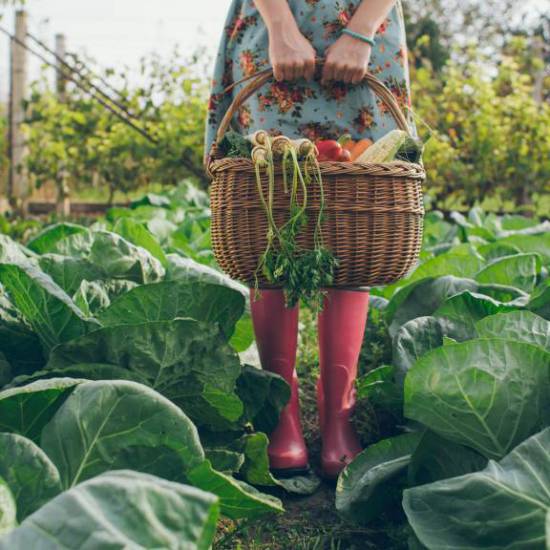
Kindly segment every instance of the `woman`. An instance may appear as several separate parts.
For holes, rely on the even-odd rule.
[[[245,135],[260,129],[294,138],[306,137],[312,140],[333,139],[348,133],[356,139],[367,137],[376,140],[395,127],[392,118],[366,85],[360,84],[368,69],[387,85],[403,107],[410,104],[406,47],[402,11],[398,0],[248,0],[233,0],[218,53],[209,108],[206,136],[206,153],[210,150],[218,126],[239,86],[229,95],[222,91],[234,82],[270,66],[274,69],[275,80],[252,96],[236,115],[233,126]],[[318,319],[320,370],[317,392],[322,443],[321,466],[325,476],[334,477],[362,449],[350,419],[355,403],[354,384],[368,310],[368,290],[328,289],[324,308]],[[252,302],[252,316],[262,367],[280,375],[291,385],[291,398],[281,415],[278,426],[271,435],[268,452],[272,469],[287,474],[301,472],[308,467],[308,455],[301,430],[295,365],[299,308],[285,309],[283,291],[265,289],[258,300]],[[318,58],[326,58],[321,72],[315,70]]]

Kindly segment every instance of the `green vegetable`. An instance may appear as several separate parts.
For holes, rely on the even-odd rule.
[[[260,270],[269,282],[280,286],[284,289],[287,305],[292,307],[301,299],[318,309],[322,308],[322,288],[332,285],[335,269],[339,263],[332,253],[323,245],[321,231],[324,202],[323,183],[315,154],[312,149],[303,164],[304,173],[297,152],[293,146],[287,147],[283,159],[283,184],[285,192],[289,195],[290,218],[283,226],[278,227],[273,216],[273,198],[275,182],[274,173],[274,156],[268,139],[266,145],[264,158],[258,157],[255,163],[257,186],[260,199],[268,219],[267,246],[260,259],[256,272],[256,289],[258,285],[258,274]],[[316,221],[313,249],[307,250],[298,245],[297,238],[308,222],[307,214],[308,186],[313,183],[319,186],[321,193],[321,207]],[[261,173],[264,169],[268,177],[268,196],[264,196]],[[298,190],[301,186],[303,197],[302,204],[298,203]],[[288,180],[289,171],[291,176],[290,186]]]
[[[403,505],[410,523],[421,542],[428,548],[465,549],[509,548],[529,550],[544,549],[549,544],[548,519],[550,512],[550,470],[548,462],[548,453],[550,449],[550,427],[532,436],[517,447],[499,462],[491,462],[484,470],[423,485],[405,491]]]
[[[198,550],[208,550],[211,546],[219,510],[218,499],[212,494],[184,485],[167,481],[147,474],[124,470],[107,473],[85,482],[63,493],[30,516],[16,529],[0,541],[0,550],[29,549],[80,548],[83,540],[88,548],[191,548]]]
[[[383,163],[393,161],[395,158],[397,153],[409,137],[407,132],[400,130],[392,130],[364,151],[355,161],[361,163]]]
[[[17,512],[17,518],[19,522],[35,511],[62,491],[59,473],[57,469],[43,450],[30,440],[22,436],[16,434],[0,433],[0,477],[5,480],[16,500]]]
[[[17,525],[16,514],[16,505],[12,493],[4,480],[0,477],[0,537],[10,531]],[[0,538],[0,547],[1,549],[2,542]]]
[[[420,139],[416,139],[408,135],[407,137],[400,147],[395,156],[395,160],[401,160],[406,162],[415,163],[420,163],[421,161],[424,145]]]
[[[550,407],[550,382],[548,374],[550,367],[550,353],[539,347],[526,343],[509,340],[484,338],[439,347],[422,356],[407,373],[404,394],[405,399],[404,412],[407,417],[423,424],[444,438],[476,450],[488,458],[500,459],[516,445],[537,431],[547,418],[545,413]]]
[[[231,130],[226,132],[220,144],[220,147],[222,155],[228,157],[238,157],[249,158],[253,147],[251,141],[241,134],[235,131]]]

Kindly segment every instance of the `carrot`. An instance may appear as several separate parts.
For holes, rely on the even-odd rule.
[[[372,145],[373,145],[373,141],[367,138],[358,141],[355,145],[351,151],[351,160],[354,161],[366,150]]]
[[[352,139],[348,139],[343,145],[343,149],[347,150],[351,152],[357,143]]]

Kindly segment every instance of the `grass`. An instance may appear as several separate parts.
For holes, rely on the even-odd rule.
[[[213,550],[369,550],[373,549],[398,550],[407,548],[408,532],[404,526],[402,513],[397,506],[393,517],[384,517],[366,528],[347,523],[337,515],[334,504],[335,483],[323,482],[315,494],[306,497],[290,495],[278,489],[269,492],[282,499],[286,512],[251,522],[221,521]],[[318,375],[316,320],[312,310],[302,308],[300,315],[300,329],[298,359],[298,372],[300,383],[300,397],[302,424],[312,467],[318,471],[321,443],[318,425],[316,399],[316,383]],[[370,315],[359,365],[359,375],[391,360],[391,352],[387,328],[378,312],[373,311]],[[387,413],[362,400],[358,405],[354,420],[364,446],[371,444],[395,432],[396,419]]]

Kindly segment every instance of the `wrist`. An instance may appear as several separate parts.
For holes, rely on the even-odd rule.
[[[348,28],[342,29],[342,37],[346,37],[356,45],[361,45],[365,47],[370,48],[374,46],[374,39],[371,38],[361,33],[353,31]]]
[[[358,33],[364,36],[373,40],[375,36],[377,28],[375,22],[356,22],[352,19],[349,23],[346,28],[353,32]]]

